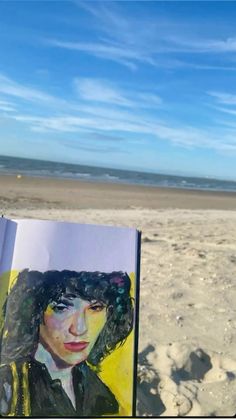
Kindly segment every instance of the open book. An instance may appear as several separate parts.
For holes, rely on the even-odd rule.
[[[1,329],[0,352],[0,415],[5,416],[79,417],[124,416],[135,416],[139,285],[140,259],[140,231],[129,228],[34,220],[11,220],[0,218],[0,323]]]

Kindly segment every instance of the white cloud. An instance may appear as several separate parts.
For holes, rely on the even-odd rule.
[[[208,22],[207,27],[204,18],[196,20],[188,21],[184,19],[167,19],[162,15],[161,17],[138,13],[138,7],[135,16],[124,12],[125,9],[116,2],[91,2],[74,0],[75,4],[87,11],[90,16],[93,27],[100,36],[96,41],[84,42],[75,39],[70,42],[56,39],[47,41],[51,46],[80,51],[101,58],[114,61],[135,70],[140,63],[169,68],[184,68],[188,66],[197,70],[225,70],[230,71],[235,70],[231,62],[222,64],[217,62],[218,55],[228,53],[227,60],[236,50],[236,36],[228,36],[226,29],[218,30]],[[188,62],[188,54],[195,55],[205,54],[200,60],[197,56],[197,62],[193,63],[192,59]],[[185,54],[185,63],[175,59],[177,54]],[[214,55],[214,62],[209,63],[206,53]],[[220,38],[218,33],[223,33]]]
[[[82,118],[75,116],[73,117],[68,115],[53,117],[34,117],[27,115],[11,116],[16,120],[20,122],[28,123],[33,131],[42,132],[72,133],[73,132],[90,132],[95,130],[99,133],[113,133],[114,131],[118,133],[131,133],[139,136],[151,136],[153,140],[157,139],[170,142],[178,146],[196,148],[205,148],[219,151],[230,150],[236,150],[236,130],[229,131],[225,130],[223,135],[219,132],[215,132],[209,129],[204,130],[198,129],[192,126],[171,126],[164,122],[157,122],[154,120],[140,119],[132,114],[129,121],[127,111],[124,118],[108,118],[105,109],[103,117],[101,111],[100,116],[88,115]],[[123,114],[120,111],[120,116]]]
[[[16,109],[15,108],[10,102],[4,100],[0,100],[0,110],[4,112],[15,112]]]
[[[216,107],[216,109],[222,112],[232,115],[236,115],[236,110],[231,109],[222,107]]]
[[[161,34],[160,40],[157,35],[147,42],[148,47],[144,45],[143,41],[140,37],[140,43],[130,44],[124,41],[118,42],[110,41],[106,39],[100,42],[63,41],[56,39],[47,39],[44,41],[46,45],[63,49],[85,53],[106,60],[110,60],[125,66],[132,70],[136,70],[140,64],[146,64],[160,68],[184,69],[187,67],[197,70],[217,70],[234,71],[235,69],[231,62],[219,64],[217,60],[218,54],[227,53],[234,53],[236,50],[236,39],[221,40],[217,39],[213,40],[203,39],[198,40],[190,39],[186,40],[181,38],[176,35],[172,38]],[[215,55],[214,63],[209,64],[208,61],[200,61],[198,56],[197,62],[188,61],[188,54],[206,54],[206,53]],[[175,54],[185,54],[185,60],[173,58]],[[139,39],[140,33],[137,37]]]
[[[66,102],[67,106],[61,107],[63,101],[50,95],[50,116],[43,116],[35,104],[32,108],[32,113],[21,112],[9,113],[4,117],[26,125],[30,130],[45,133],[89,133],[94,132],[107,135],[121,135],[125,139],[127,133],[132,134],[132,138],[143,141],[147,138],[157,139],[170,142],[180,147],[205,148],[221,151],[225,149],[233,149],[236,145],[236,130],[219,129],[211,126],[207,129],[200,129],[193,126],[173,124],[170,119],[164,120],[141,111],[142,107],[152,102],[154,105],[159,104],[159,97],[147,92],[134,92],[132,96],[133,102],[136,106],[129,106],[131,101],[124,91],[113,85],[93,79],[76,79],[77,88],[84,101],[79,104],[71,102]],[[22,97],[29,100],[40,99],[43,104],[48,95],[41,91],[21,85],[5,77],[7,84],[6,92],[11,96]],[[222,110],[236,115],[236,110]],[[9,106],[10,102],[2,101],[3,106]],[[95,101],[96,97],[101,102],[99,106]],[[3,86],[1,77],[0,84],[0,90]],[[127,136],[127,143],[130,137]]]
[[[213,92],[208,92],[208,94],[218,100],[216,101],[218,102],[227,105],[236,105],[236,95],[228,93],[222,92],[217,92],[211,91]]]
[[[48,103],[55,102],[55,98],[52,96],[41,91],[40,90],[29,87],[24,86],[16,82],[2,74],[0,74],[0,93],[5,94],[3,95],[11,96],[27,100],[28,101],[37,101],[44,102]]]
[[[162,104],[163,102],[162,98],[155,94],[146,92],[144,93],[138,93],[137,95],[137,99],[139,102],[140,107],[152,107],[157,105],[158,106]]]
[[[116,119],[120,117],[120,108],[126,107],[127,108],[154,108],[162,103],[162,99],[156,94],[146,91],[129,91],[122,89],[117,85],[106,80],[101,80],[94,78],[78,78],[74,79],[74,86],[76,91],[77,97],[72,100],[65,100],[57,96],[50,95],[41,90],[31,87],[26,86],[15,81],[4,75],[0,74],[0,91],[3,95],[3,100],[0,98],[0,109],[3,111],[14,111],[25,108],[25,105],[17,100],[20,99],[30,103],[34,102],[32,109],[33,114],[37,114],[40,108],[43,113],[51,112],[51,114],[59,113],[64,115],[65,109],[73,115],[87,116],[87,114],[96,115],[100,115],[100,108],[96,104],[102,103],[106,114],[106,118],[112,118]],[[103,105],[112,105],[105,109]],[[124,110],[122,112],[122,119],[125,115]],[[132,118],[129,112],[128,119]],[[6,100],[5,97],[10,98],[10,100]]]
[[[85,100],[85,101],[98,102],[116,105],[124,107],[150,108],[158,106],[162,104],[162,100],[161,97],[153,93],[146,92],[130,91],[126,91],[121,89],[114,84],[106,80],[101,80],[93,78],[76,78],[74,82],[77,92],[81,98]]]
[[[167,51],[173,51],[189,53],[227,53],[236,51],[236,38],[216,39],[199,39],[187,38],[183,38],[177,37],[169,37],[170,45],[169,50],[167,46]]]
[[[123,93],[116,88],[110,83],[100,80],[96,79],[82,78],[76,78],[74,82],[77,90],[81,98],[90,101],[109,103],[115,104],[121,106],[132,106],[133,103],[123,95]]]
[[[72,50],[94,55],[95,57],[100,58],[106,59],[122,64],[128,67],[132,70],[136,70],[138,62],[146,63],[152,65],[157,65],[151,55],[145,52],[145,50],[138,49],[121,43],[112,43],[106,40],[102,42],[94,42],[64,41],[59,40],[55,39],[47,39],[43,41],[47,44],[47,45],[65,49]]]

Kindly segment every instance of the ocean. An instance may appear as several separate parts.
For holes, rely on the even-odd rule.
[[[139,185],[168,188],[191,189],[200,190],[236,192],[236,181],[220,180],[219,179],[169,175],[161,174],[148,173],[137,171],[120,170],[116,169],[89,166],[74,164],[36,160],[30,159],[2,156],[0,156],[0,174],[8,175],[13,174],[17,175],[49,178],[76,179],[95,182],[102,182]]]

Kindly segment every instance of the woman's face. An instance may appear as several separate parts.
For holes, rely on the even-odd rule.
[[[106,322],[107,316],[106,306],[102,303],[97,301],[87,301],[75,296],[71,294],[64,294],[58,302],[53,302],[49,304],[44,314],[44,321],[40,326],[40,340],[44,346],[53,356],[69,365],[75,365],[87,359],[89,354]]]

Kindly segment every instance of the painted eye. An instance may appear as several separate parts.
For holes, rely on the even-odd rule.
[[[68,306],[62,303],[58,303],[60,304],[56,304],[52,306],[52,309],[56,312],[63,312],[67,310],[68,310]]]
[[[102,303],[93,303],[95,304],[91,304],[89,307],[89,310],[96,312],[98,312],[102,311],[105,307]]]

